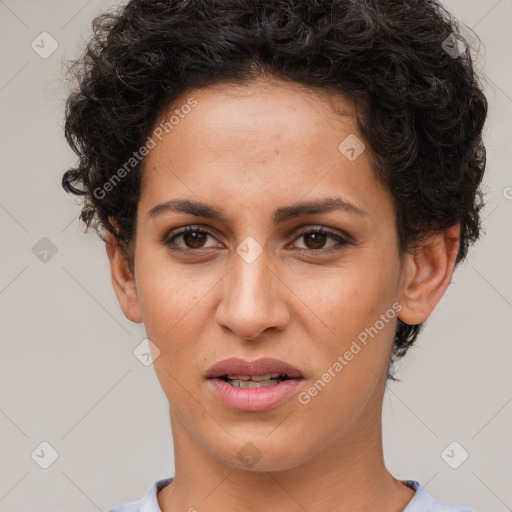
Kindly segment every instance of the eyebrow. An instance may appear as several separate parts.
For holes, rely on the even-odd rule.
[[[333,211],[340,210],[359,215],[361,216],[368,215],[366,211],[351,203],[339,197],[330,197],[324,199],[298,203],[276,209],[274,213],[274,223],[278,224],[296,217],[315,214],[326,213]],[[170,211],[190,214],[195,216],[216,219],[228,224],[228,219],[223,209],[200,201],[174,199],[158,204],[149,210],[147,215],[152,219],[162,214]]]

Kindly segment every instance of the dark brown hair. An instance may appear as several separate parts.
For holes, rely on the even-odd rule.
[[[372,149],[377,176],[386,183],[396,202],[398,238],[401,252],[410,249],[431,233],[460,223],[461,231],[457,264],[465,258],[469,245],[480,236],[480,212],[483,203],[480,185],[485,166],[485,151],[481,137],[488,106],[474,70],[470,51],[458,34],[458,23],[438,2],[431,0],[171,0],[132,0],[116,11],[99,15],[93,22],[93,34],[82,56],[71,64],[70,74],[77,84],[66,105],[65,137],[79,158],[78,165],[65,173],[61,182],[65,190],[85,197],[80,219],[102,236],[103,228],[113,232],[124,248],[133,242],[141,179],[140,162],[106,193],[98,193],[144,143],[163,113],[185,91],[222,82],[245,84],[262,74],[348,96],[357,104],[359,132]],[[407,325],[399,320],[392,357],[401,358],[416,339],[422,325]],[[127,258],[133,262],[132,254],[127,250]]]

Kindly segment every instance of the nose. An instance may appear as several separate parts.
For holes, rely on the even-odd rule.
[[[279,331],[284,330],[290,321],[290,314],[286,299],[292,294],[275,270],[270,269],[264,251],[256,260],[249,263],[237,254],[233,256],[233,267],[222,280],[222,297],[216,312],[216,320],[219,325],[230,330],[244,340],[257,340],[263,332],[272,329]]]

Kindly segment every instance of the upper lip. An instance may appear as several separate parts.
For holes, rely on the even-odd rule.
[[[288,363],[277,359],[269,358],[262,358],[250,361],[246,361],[238,358],[230,358],[219,362],[212,366],[208,371],[206,375],[207,378],[214,378],[223,377],[227,375],[252,376],[259,376],[276,373],[288,376],[290,378],[298,378],[303,377],[302,372]]]

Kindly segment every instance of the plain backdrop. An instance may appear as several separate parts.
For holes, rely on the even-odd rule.
[[[1,176],[0,199],[1,246],[0,295],[1,318],[0,471],[0,510],[5,512],[40,511],[96,511],[141,498],[154,480],[173,475],[174,469],[167,403],[151,366],[144,366],[132,353],[145,337],[144,328],[125,319],[112,290],[104,245],[93,232],[84,235],[77,219],[80,207],[60,187],[61,174],[76,161],[63,136],[63,107],[67,91],[62,81],[62,62],[77,56],[90,32],[92,18],[115,3],[103,0],[0,0],[0,40]],[[455,271],[453,282],[414,347],[399,365],[399,383],[390,383],[384,402],[384,448],[387,465],[396,478],[418,480],[435,497],[479,512],[512,510],[511,431],[512,398],[511,379],[511,244],[512,176],[510,171],[512,102],[511,45],[512,0],[450,0],[444,4],[482,39],[478,66],[484,70],[490,110],[485,133],[488,157],[485,185],[487,205],[484,212],[485,235],[470,252],[467,261]]]

